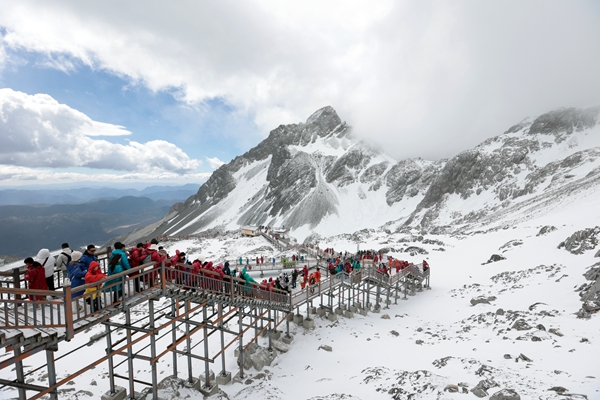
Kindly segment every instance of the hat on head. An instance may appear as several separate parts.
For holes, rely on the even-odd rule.
[[[71,254],[71,260],[74,261],[79,261],[82,255],[83,254],[79,251],[73,251]]]
[[[157,251],[158,249],[158,248],[157,244],[151,244],[148,249],[151,250]]]
[[[89,266],[89,270],[93,271],[95,268],[100,266],[98,262],[96,261],[92,261]]]

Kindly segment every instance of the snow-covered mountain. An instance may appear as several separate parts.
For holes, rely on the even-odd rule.
[[[279,126],[259,145],[215,171],[206,183],[201,186],[197,194],[174,206],[159,223],[130,235],[128,241],[164,234],[178,236],[213,229],[223,231],[246,225],[286,226],[300,240],[314,233],[324,236],[384,226],[400,231],[417,228],[429,232],[453,231],[494,225],[501,214],[503,223],[512,218],[522,220],[538,213],[550,212],[554,205],[567,201],[574,192],[595,192],[600,180],[600,127],[597,122],[600,108],[556,110],[533,119],[527,119],[483,143],[448,160],[428,161],[419,158],[396,161],[374,146],[355,137],[350,126],[343,122],[332,107],[324,107],[313,114],[303,123]]]

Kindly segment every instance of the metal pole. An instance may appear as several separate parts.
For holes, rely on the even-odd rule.
[[[132,342],[132,335],[130,327],[131,325],[131,320],[130,309],[128,306],[125,311],[126,313],[126,335],[128,347],[127,351],[128,355],[128,364],[129,386],[130,393],[129,397],[131,400],[135,400],[134,381],[133,355],[133,350],[131,342]]]
[[[158,385],[157,370],[156,361],[151,361],[152,384],[153,392],[153,400],[158,400]],[[155,326],[154,313],[154,301],[151,299],[149,299],[149,326],[150,330],[154,330]],[[151,359],[155,360],[156,356],[156,341],[155,334],[153,331],[150,337],[151,351]]]
[[[271,351],[272,351],[272,326],[274,325],[271,325],[271,313],[272,311],[269,307],[268,316],[268,322],[267,326],[268,326],[267,330],[268,334],[268,350]]]
[[[56,373],[55,366],[54,353],[52,350],[46,349],[47,366],[48,372],[48,379],[49,387],[53,387],[56,383]],[[50,393],[50,400],[57,400],[58,398],[57,394],[57,390],[55,387]]]
[[[208,329],[207,325],[208,323],[207,312],[207,308],[203,306],[203,325],[204,341],[205,375],[205,387],[208,388],[211,386],[210,377],[209,365],[208,358]],[[188,347],[188,351],[192,351],[189,349]]]
[[[239,359],[240,375],[240,379],[244,379],[243,357],[243,307],[240,307],[238,311],[239,321]]]
[[[186,299],[185,304],[185,308],[186,316],[185,321],[186,329],[185,327],[186,335],[186,350],[188,365],[188,383],[193,384],[192,364],[191,351],[191,339],[189,335],[190,333],[189,315],[190,305],[190,301]],[[205,311],[206,304],[203,308]]]
[[[176,348],[177,346],[175,344],[177,340],[176,327],[176,323],[173,322],[171,325],[172,333],[172,342],[174,345],[172,353],[173,353],[173,374],[176,378],[178,376],[177,363],[177,357]],[[175,299],[171,299],[171,305],[172,317],[176,319],[177,315],[178,307],[176,307]]]
[[[115,395],[116,391],[115,388],[114,373],[114,369],[113,356],[110,355],[112,352],[112,342],[110,326],[105,324],[106,335],[107,347],[107,354],[109,355],[108,359],[109,382],[110,388],[110,393]]]
[[[23,367],[23,364],[20,358],[21,354],[21,347],[17,345],[14,348],[14,354],[16,360],[15,365],[17,377],[17,383],[25,383]],[[26,390],[19,387],[18,391],[19,393],[19,400],[26,400],[27,396],[26,395]]]
[[[222,318],[223,312],[223,304],[219,303],[218,313],[219,321],[220,333],[221,345],[221,349],[223,349],[225,345],[224,338],[224,330],[223,332],[224,323]],[[226,373],[225,356],[225,352],[223,352],[221,356],[222,360],[222,375],[224,376],[228,375]]]

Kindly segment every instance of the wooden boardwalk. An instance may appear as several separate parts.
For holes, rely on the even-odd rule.
[[[402,295],[429,286],[429,271],[423,271],[417,266],[411,266],[391,276],[383,275],[372,267],[366,267],[351,274],[342,273],[324,277],[319,283],[302,290],[295,290],[290,293],[257,284],[249,284],[238,278],[223,280],[216,272],[205,270],[198,275],[186,271],[185,266],[167,267],[163,264],[149,263],[106,279],[101,282],[72,288],[67,284],[59,291],[54,292],[5,287],[0,287],[0,347],[14,354],[0,362],[0,370],[4,371],[10,366],[15,366],[16,380],[0,379],[0,385],[17,387],[20,399],[27,399],[27,391],[34,391],[33,400],[50,393],[51,399],[57,398],[57,388],[105,360],[111,365],[114,355],[128,355],[131,359],[136,358],[132,350],[137,340],[149,340],[153,349],[160,330],[173,329],[173,340],[168,350],[150,357],[138,355],[155,367],[157,360],[168,353],[186,355],[190,366],[192,356],[206,361],[204,388],[209,394],[214,386],[208,374],[208,364],[216,361],[218,356],[223,357],[223,375],[225,371],[224,350],[235,343],[241,355],[260,334],[274,334],[283,322],[287,323],[286,337],[289,337],[289,322],[305,308],[308,321],[316,305],[325,312],[333,313],[334,309],[358,307],[364,310],[376,310]],[[59,382],[56,381],[53,353],[61,341],[68,341],[97,324],[104,324],[107,331],[107,355]],[[46,351],[48,358],[48,387],[43,387],[27,384],[23,369],[23,360],[41,351]],[[193,354],[190,344],[194,334],[203,336],[208,343],[208,335],[221,330],[221,351],[211,358],[205,349],[205,355]],[[154,301],[165,298],[170,301],[172,318],[161,325],[154,319]],[[150,312],[146,323],[138,325],[130,321],[130,309],[147,302]],[[112,352],[111,328],[125,329],[128,333],[127,344]],[[239,331],[231,332],[223,326],[225,318],[239,318]],[[175,323],[185,323],[187,333],[181,338],[175,334]],[[126,324],[117,324],[109,319],[120,314],[126,314]],[[129,366],[130,395],[134,392],[133,363]],[[252,326],[255,335],[243,346],[243,337]],[[223,331],[235,335],[232,341],[224,343]],[[111,393],[118,391],[111,372]],[[156,370],[151,387],[156,394]],[[243,362],[239,372],[243,378]],[[121,289],[122,296],[114,296]],[[177,376],[176,362],[173,374]],[[132,277],[131,272],[140,273]],[[80,296],[72,295],[84,291]]]

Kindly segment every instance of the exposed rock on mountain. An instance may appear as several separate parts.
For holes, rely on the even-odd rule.
[[[324,107],[313,114],[303,123],[282,125],[270,132],[269,136],[254,148],[218,169],[193,197],[173,207],[157,227],[131,236],[130,241],[159,234],[184,235],[211,229],[220,230],[235,229],[243,225],[267,225],[288,227],[301,239],[315,233],[331,235],[366,228],[385,227],[400,231],[414,228],[434,232],[474,229],[480,226],[490,226],[509,215],[516,220],[525,220],[536,214],[550,212],[555,204],[564,201],[574,192],[595,191],[600,184],[600,130],[598,124],[599,107],[584,109],[560,109],[520,123],[481,144],[450,159],[432,162],[416,158],[397,162],[376,148],[355,137],[350,126],[343,122],[332,107]]]

